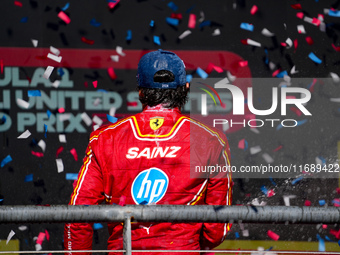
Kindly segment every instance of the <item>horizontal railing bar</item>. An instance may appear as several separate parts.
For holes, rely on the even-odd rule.
[[[89,206],[79,205],[75,206],[71,205],[35,206],[0,206],[0,223],[41,223],[45,222],[50,223],[73,222],[123,222],[126,215],[130,215],[133,221],[146,222],[159,222],[163,221],[174,222],[218,222],[222,223],[227,222],[231,223],[235,222],[250,223],[322,223],[327,224],[336,223],[340,223],[340,208],[334,207],[317,207],[275,206],[261,206],[257,207],[251,206],[220,206],[200,205],[196,206],[178,205],[129,205],[125,206],[111,205],[93,205]]]

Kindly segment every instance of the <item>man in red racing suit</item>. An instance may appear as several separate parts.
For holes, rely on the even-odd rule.
[[[224,134],[218,130],[205,125],[181,114],[180,107],[185,103],[189,84],[183,81],[184,64],[174,53],[160,50],[144,55],[139,63],[138,76],[140,91],[140,98],[143,105],[143,111],[113,124],[99,128],[91,134],[85,157],[71,196],[70,205],[95,205],[103,203],[114,205],[119,204],[136,204],[157,206],[154,204],[191,205],[230,205],[232,197],[232,182],[230,173],[213,175],[207,170],[207,166],[225,168],[230,165],[230,153],[228,143]],[[230,228],[230,224],[220,223],[173,223],[169,222],[153,223],[138,223],[131,224],[132,248],[139,250],[200,250],[211,249],[223,242]],[[64,243],[66,254],[71,254],[73,250],[92,250],[92,224],[84,223],[67,223],[64,230]],[[173,90],[180,89],[185,92],[185,99],[181,98],[178,106],[169,104],[166,100],[159,104],[156,99],[152,99],[153,104],[146,101],[156,93],[151,89],[156,89],[157,93],[167,90]],[[108,243],[108,250],[123,250],[122,223],[108,223],[109,236]],[[181,80],[167,81],[168,89],[159,88],[157,83],[164,84],[157,79],[154,68],[155,58],[158,62],[158,69],[179,76]],[[145,82],[144,76],[151,74],[155,79],[148,82],[148,87],[143,86]],[[178,99],[171,98],[171,102]],[[175,69],[170,68],[175,65]]]

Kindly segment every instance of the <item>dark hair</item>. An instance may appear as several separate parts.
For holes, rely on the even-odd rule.
[[[188,95],[189,89],[186,88],[185,84],[181,85],[176,88],[172,89],[151,88],[137,87],[141,92],[139,99],[143,105],[154,106],[161,104],[167,108],[174,108],[178,107],[180,110],[188,100]],[[174,74],[172,72],[165,70],[161,70],[156,72],[154,76],[154,81],[162,83],[170,82],[175,80]]]

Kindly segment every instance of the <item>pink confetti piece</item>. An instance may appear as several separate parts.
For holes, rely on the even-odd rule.
[[[192,29],[194,29],[196,25],[196,15],[194,14],[190,14],[189,16],[188,27]]]
[[[279,146],[272,151],[275,152],[280,150],[284,147],[281,145]]]
[[[340,239],[340,230],[337,231],[333,229],[331,229],[330,232],[330,234],[334,235],[336,239]]]
[[[321,23],[321,21],[319,19],[315,18],[312,19],[312,24],[317,25],[315,26],[319,26]]]
[[[116,75],[113,67],[109,67],[107,70],[108,73],[110,78],[113,80],[115,80],[117,77],[117,75]]]
[[[127,106],[131,106],[135,107],[139,104],[136,102],[127,102]]]
[[[75,148],[74,148],[70,150],[70,152],[73,156],[76,162],[77,160],[78,162],[78,156]]]
[[[37,157],[42,157],[45,155],[43,153],[39,152],[31,151],[31,154]]]
[[[125,206],[126,204],[126,196],[122,195],[120,198],[119,203],[120,206]]]
[[[302,114],[302,113],[299,109],[295,107],[291,107],[290,110],[296,114],[297,116],[301,116]]]
[[[116,0],[112,2],[110,2],[108,3],[108,7],[111,9],[113,9],[120,1],[121,0]]]
[[[57,149],[56,156],[56,158],[58,158],[60,153],[65,149],[63,148],[65,147],[61,146]]]
[[[258,7],[255,5],[253,5],[250,11],[251,15],[253,15],[258,11]]]
[[[58,15],[59,18],[63,20],[66,24],[68,24],[72,21],[71,20],[63,11],[60,11]]]
[[[335,46],[333,43],[332,46],[338,53],[340,50],[340,46]]]
[[[19,7],[22,7],[24,5],[22,3],[18,1],[14,1],[14,4]]]
[[[248,66],[248,61],[239,61],[238,63],[240,67],[244,67]]]
[[[98,88],[97,87],[98,82],[96,81],[91,82],[93,83],[94,88]]]
[[[238,148],[243,149],[245,148],[245,139],[241,139],[243,140],[240,140],[238,144]]]
[[[306,200],[304,204],[306,206],[311,206],[311,201],[307,200]]]
[[[294,52],[295,52],[298,46],[298,41],[296,38],[293,43],[294,45]]]
[[[323,229],[327,229],[329,227],[325,224],[323,224],[322,227]]]
[[[291,5],[292,8],[298,10],[302,9],[301,4],[295,4]]]
[[[303,12],[298,12],[296,15],[298,18],[303,19],[304,15]]]
[[[272,190],[268,190],[267,195],[267,197],[271,197],[275,195],[275,192]]]
[[[84,37],[81,37],[81,41],[87,44],[92,45],[94,44],[94,40],[91,40]]]
[[[270,230],[268,230],[267,235],[272,239],[276,241],[278,240],[280,236],[277,234]]]
[[[272,77],[276,77],[281,71],[281,69],[278,69],[272,73]]]
[[[4,70],[4,64],[2,59],[0,60],[0,64],[1,74],[2,74]]]
[[[36,243],[42,245],[42,244],[45,239],[46,234],[44,232],[40,232],[36,241]]]
[[[50,240],[50,236],[48,231],[46,230],[45,229],[46,240],[49,241]]]
[[[340,207],[340,199],[336,198],[334,199],[333,200],[333,205],[336,207]]]
[[[181,20],[183,16],[182,15],[181,13],[175,14],[177,13],[172,13],[170,17],[173,18]]]
[[[66,110],[62,107],[58,109],[59,114],[60,113],[64,113],[65,111]]]
[[[222,68],[211,63],[209,63],[205,71],[205,72],[209,74],[214,70],[218,72],[218,73],[222,73],[223,71],[223,69]]]

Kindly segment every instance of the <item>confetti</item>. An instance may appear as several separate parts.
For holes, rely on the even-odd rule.
[[[240,67],[244,67],[248,66],[248,61],[239,61],[238,64]]]
[[[14,5],[19,6],[17,7],[21,7],[24,5],[22,3],[18,1],[14,1]]]
[[[166,17],[166,22],[170,25],[174,26],[178,26],[179,24],[179,20],[174,18],[168,17]]]
[[[66,3],[64,7],[61,8],[62,11],[65,11],[69,8],[70,4],[68,3]]]
[[[97,87],[98,82],[96,81],[91,82],[93,83],[94,88],[98,88]]]
[[[55,80],[52,84],[52,85],[54,88],[58,88],[60,84],[60,81],[59,80]]]
[[[64,147],[62,146],[61,146],[57,149],[56,154],[56,158],[58,158],[60,153],[63,151]]]
[[[153,42],[158,45],[161,45],[160,38],[159,36],[154,35],[153,38]]]
[[[208,76],[208,75],[204,70],[199,67],[197,67],[196,72],[202,79],[206,79]]]
[[[260,146],[253,146],[255,147],[251,147],[250,150],[250,154],[253,155],[258,153],[262,150]]]
[[[46,240],[49,241],[50,240],[50,236],[47,230],[45,230],[45,232]]]
[[[72,21],[71,20],[63,11],[60,11],[58,15],[58,17],[62,20],[67,24],[68,24]]]
[[[81,37],[81,41],[87,44],[92,45],[94,44],[94,40],[91,40],[84,37]]]
[[[117,77],[117,75],[116,75],[113,67],[109,67],[107,70],[108,73],[110,78],[113,80],[115,80]]]
[[[49,78],[51,74],[54,69],[54,67],[50,66],[48,66],[45,71],[43,75],[43,76],[45,79],[49,79]]]
[[[212,36],[217,36],[221,34],[220,29],[217,28],[217,30],[216,28],[212,34]]]
[[[76,173],[66,173],[66,177],[65,175],[66,179],[67,180],[77,180],[78,176],[78,174]]]
[[[119,55],[111,55],[110,57],[112,61],[117,62],[119,62]]]
[[[322,63],[322,60],[317,57],[312,51],[308,56],[312,61],[318,64]]]
[[[47,136],[48,127],[45,123],[44,125],[44,133],[45,139]]]
[[[304,204],[306,206],[311,206],[311,201],[307,200],[306,200]]]
[[[200,17],[199,22],[203,22],[205,18],[204,12],[202,11],[200,11]]]
[[[340,103],[340,98],[330,98],[331,103],[332,102],[335,102]]]
[[[28,90],[28,97],[41,97],[41,93],[40,90]]]
[[[309,36],[308,36],[305,38],[306,40],[309,45],[313,45],[314,43],[313,39]]]
[[[22,134],[17,137],[17,139],[24,139],[28,138],[31,134],[32,133],[28,130],[26,130],[26,131],[22,133]]]
[[[291,181],[292,185],[294,185],[303,179],[303,176],[301,176],[293,180],[292,179],[292,183]]]
[[[196,15],[194,14],[190,14],[189,16],[188,27],[192,29],[194,29],[196,25]]]
[[[29,107],[29,103],[19,98],[17,98],[16,101],[18,106],[22,107],[20,108],[28,109]]]
[[[126,42],[127,41],[131,41],[132,39],[132,31],[131,30],[127,30]]]
[[[264,153],[262,156],[265,161],[269,164],[273,163],[274,161],[274,160],[268,153]]]
[[[59,134],[59,142],[62,143],[66,143],[66,135],[64,134]]]
[[[78,162],[78,156],[75,148],[74,148],[70,150],[70,152],[74,158],[76,162],[77,160]]]
[[[33,174],[28,174],[30,175],[26,175],[24,179],[24,182],[32,182],[33,180]]]
[[[103,122],[97,115],[95,115],[92,120],[93,120],[93,122],[97,124],[99,126],[100,126],[104,123]]]
[[[247,150],[248,146],[248,142],[244,139],[243,139],[241,140],[240,140],[238,144],[238,148],[245,150]]]
[[[294,65],[290,71],[291,74],[295,74],[299,72],[297,71],[296,70],[296,66],[295,67]]]
[[[305,29],[303,25],[298,25],[297,27],[298,33],[303,34],[307,33],[306,32]]]
[[[153,28],[155,24],[154,20],[151,20],[149,24],[149,26]]]
[[[250,39],[245,39],[247,40],[242,40],[242,43],[248,45],[259,47],[261,47],[261,44],[260,43]]]
[[[320,206],[322,206],[326,204],[326,201],[324,200],[320,200],[318,201]]]
[[[318,235],[320,234],[317,234],[317,240],[319,241],[318,246],[318,251],[323,252],[325,252],[325,243],[323,239]]]
[[[270,37],[275,36],[273,35],[276,35],[268,30],[269,29],[263,28],[261,32],[261,34],[265,36]]]
[[[26,23],[28,21],[28,17],[24,17],[19,21],[22,23]]]
[[[36,47],[38,46],[38,40],[32,39],[31,39],[33,46]]]
[[[300,9],[298,10],[302,9],[301,4],[293,4],[290,6],[294,9]]]
[[[48,58],[55,61],[59,63],[61,62],[62,58],[61,56],[57,56],[50,53],[48,53],[47,58]]]
[[[108,122],[109,121],[112,123],[116,123],[118,119],[118,118],[112,116],[108,114],[107,115]]]
[[[339,76],[335,73],[330,72],[330,75],[333,80],[333,82],[338,83],[340,80]]]
[[[267,197],[268,192],[267,188],[265,186],[261,186],[261,190]]]
[[[50,46],[50,50],[54,55],[59,56],[60,54],[60,50],[52,46]],[[61,68],[57,71],[61,70],[62,72],[62,68]],[[61,74],[60,76],[62,76]]]
[[[254,26],[252,24],[246,23],[241,23],[240,26],[240,28],[245,30],[252,31],[254,30]]]
[[[103,225],[100,223],[94,223],[93,225],[93,229],[96,230],[103,228]]]
[[[6,245],[8,244],[11,239],[15,234],[16,233],[12,230],[11,230],[7,238]]]
[[[46,148],[46,143],[42,140],[41,139],[38,143],[38,145],[42,150],[44,153]]]
[[[62,159],[56,159],[57,170],[59,174],[60,173],[64,171],[64,167]]]
[[[119,0],[110,0],[108,4],[109,8],[112,9],[121,1]]]
[[[173,10],[173,11],[177,11],[178,10],[178,6],[174,3],[173,2],[169,2],[167,6]]]
[[[81,114],[82,121],[83,120],[87,126],[90,126],[92,123],[92,121],[90,117],[84,112]]]
[[[178,38],[181,40],[186,37],[192,33],[190,30],[187,30],[183,32]]]
[[[251,15],[256,15],[254,14],[258,11],[258,7],[255,5],[253,5],[250,11]]]
[[[20,226],[17,228],[21,231],[24,231],[28,229],[28,227],[26,226]]]
[[[42,244],[45,239],[46,234],[44,232],[40,232],[36,241],[36,243],[42,245]]]
[[[329,16],[336,17],[340,17],[340,11],[336,10],[329,10],[328,13]]]
[[[211,63],[209,63],[205,71],[208,75],[209,74],[214,70],[218,72],[218,73],[222,73],[223,71],[223,69],[222,68]]]
[[[281,237],[279,235],[270,230],[269,229],[267,233],[268,237],[269,237],[274,240],[276,241]]]
[[[298,12],[296,15],[298,18],[303,19],[304,17],[304,13],[302,12]]]
[[[189,74],[187,75],[186,76],[186,82],[190,83],[192,80],[193,76]]]
[[[211,21],[205,20],[207,21],[203,21],[199,26],[200,29],[206,26],[210,26],[211,25]]]
[[[91,25],[95,27],[97,27],[101,26],[101,23],[96,21],[96,20],[94,17],[92,20],[91,18],[90,25]]]
[[[0,165],[1,167],[1,168],[5,166],[7,164],[12,161],[12,159],[10,155],[7,156],[2,160]]]
[[[116,50],[117,54],[118,54],[124,57],[126,55],[123,51],[123,48],[120,46],[116,46]]]
[[[332,202],[335,207],[340,207],[340,199],[336,198],[337,199],[333,199]]]

